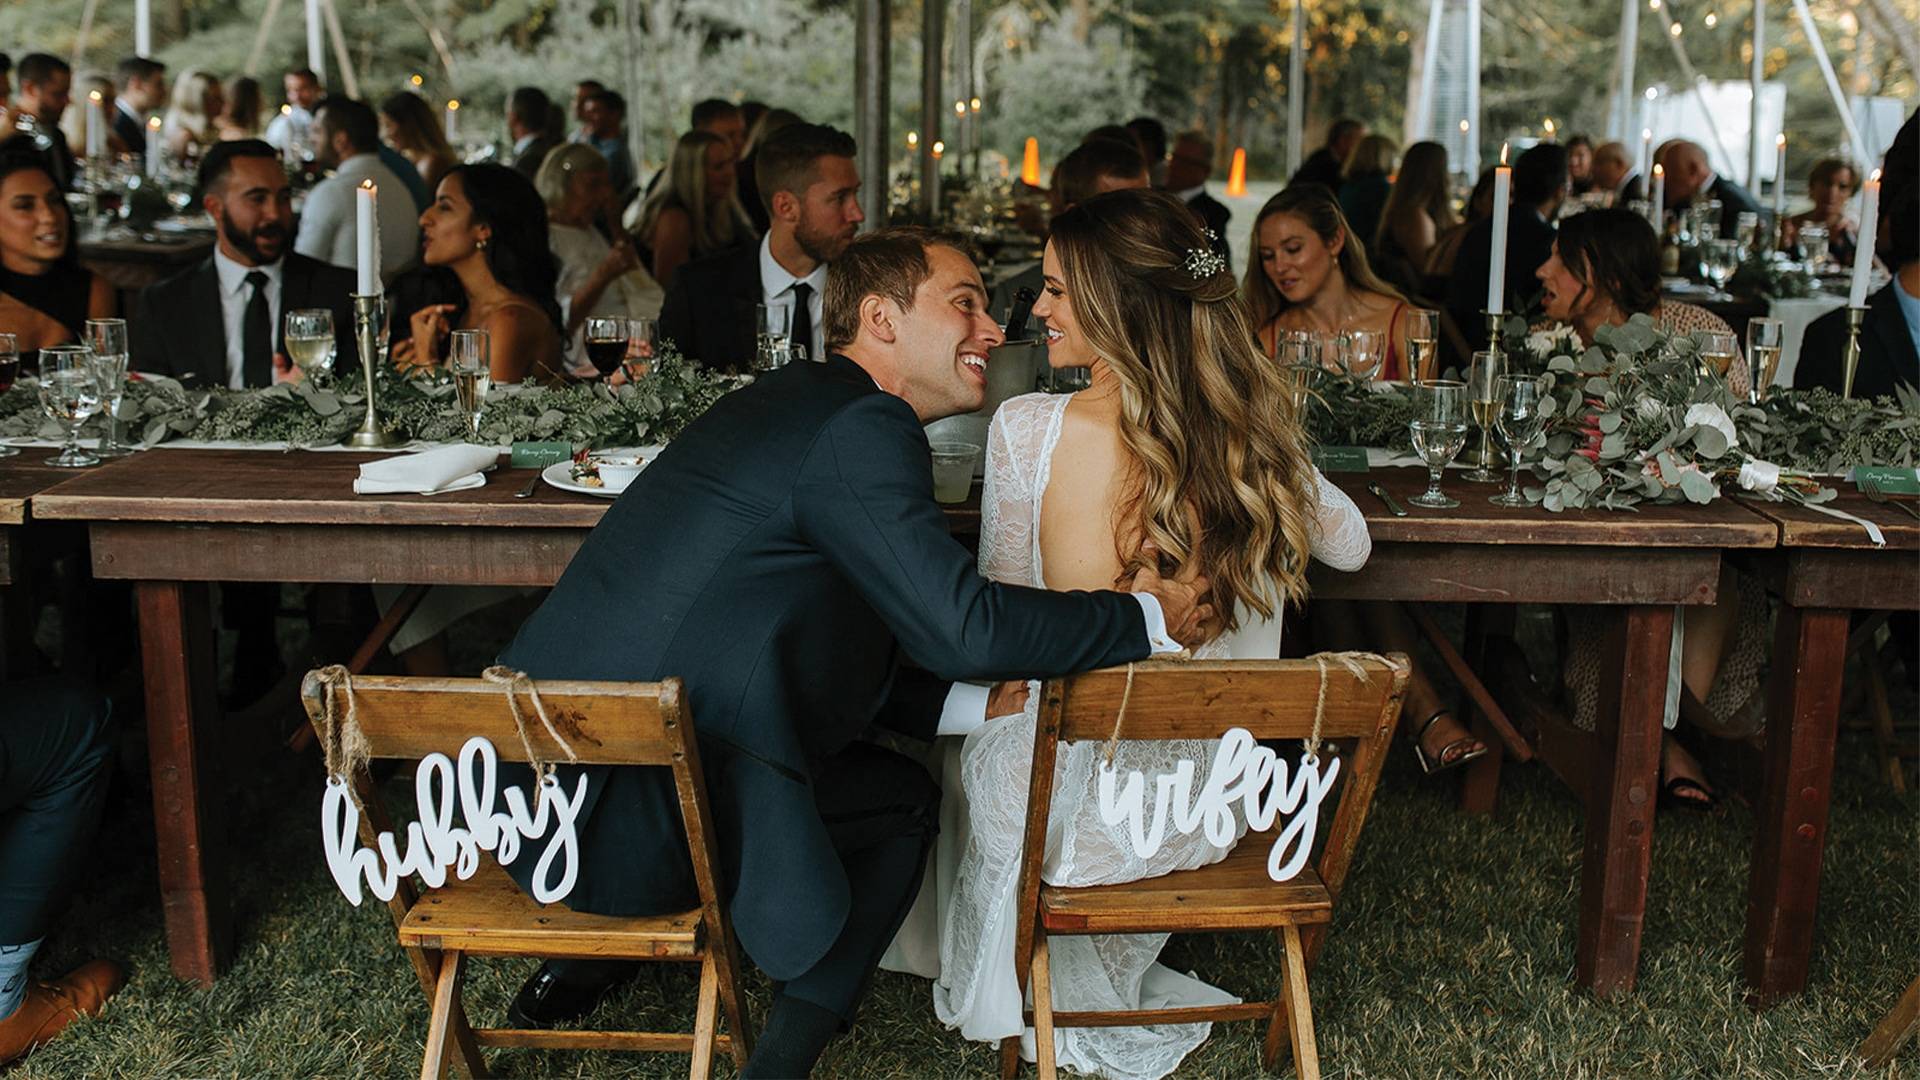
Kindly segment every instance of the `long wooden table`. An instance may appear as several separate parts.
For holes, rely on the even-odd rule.
[[[1803,989],[1808,975],[1828,818],[1835,741],[1852,611],[1920,609],[1920,522],[1896,506],[1873,503],[1849,489],[1829,505],[1879,525],[1886,545],[1877,548],[1860,525],[1791,504],[1751,503],[1754,510],[1779,527],[1779,549],[1744,560],[1783,602],[1771,654],[1764,784],[1751,868],[1744,961],[1750,1003],[1762,1007]]]
[[[502,469],[482,488],[436,496],[354,496],[350,481],[369,454],[156,450],[75,477],[34,500],[35,516],[88,523],[96,576],[134,581],[142,636],[161,881],[174,971],[210,983],[226,953],[228,923],[215,845],[208,836],[197,734],[216,710],[206,582],[231,580],[543,586],[553,583],[609,503],[540,486],[531,500],[514,498],[532,472]],[[1775,526],[1736,504],[1564,514],[1490,507],[1491,486],[1448,480],[1463,507],[1390,518],[1359,477],[1336,477],[1364,510],[1374,535],[1374,557],[1359,574],[1314,572],[1316,595],[1356,599],[1603,604],[1620,608],[1597,740],[1613,751],[1582,763],[1591,769],[1578,969],[1581,981],[1602,994],[1631,988],[1637,960],[1657,783],[1663,697],[1674,605],[1713,601],[1724,549],[1766,549],[1774,544]],[[1370,473],[1404,504],[1424,483],[1412,469]],[[977,504],[952,511],[957,529],[977,528]]]

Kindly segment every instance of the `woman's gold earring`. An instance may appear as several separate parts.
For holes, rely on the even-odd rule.
[[[490,242],[488,238],[481,238],[476,241],[476,249],[483,252],[487,250]]]

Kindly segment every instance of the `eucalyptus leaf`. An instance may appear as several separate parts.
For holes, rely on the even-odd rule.
[[[1625,420],[1620,412],[1604,412],[1598,416],[1598,426],[1603,433],[1611,434],[1619,430]]]
[[[1714,484],[1704,473],[1692,470],[1681,472],[1679,486],[1681,491],[1689,501],[1701,504],[1711,502],[1718,492]]]

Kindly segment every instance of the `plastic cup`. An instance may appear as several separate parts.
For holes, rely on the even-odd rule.
[[[970,443],[940,442],[932,445],[932,465],[935,500],[942,504],[960,504],[966,501],[971,491],[974,470],[982,452],[982,447]]]

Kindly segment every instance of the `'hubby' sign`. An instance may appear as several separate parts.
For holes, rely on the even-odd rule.
[[[568,896],[578,876],[578,843],[575,822],[586,796],[586,777],[579,777],[570,800],[552,775],[541,775],[532,813],[519,787],[504,790],[505,811],[493,808],[498,755],[490,741],[476,735],[460,751],[457,792],[464,827],[454,825],[456,778],[454,763],[443,753],[428,754],[419,764],[415,785],[419,819],[406,827],[406,854],[399,854],[392,831],[379,833],[375,848],[360,848],[357,841],[360,813],[343,778],[329,777],[322,802],[322,831],[327,865],[337,885],[354,906],[362,902],[362,881],[381,901],[392,900],[401,877],[417,872],[429,888],[444,886],[449,865],[463,881],[478,871],[482,851],[493,851],[501,864],[509,864],[519,855],[521,839],[538,837],[547,831],[551,817],[557,822],[534,870],[532,897],[545,904]],[[557,864],[560,872],[557,884],[549,882]]]

